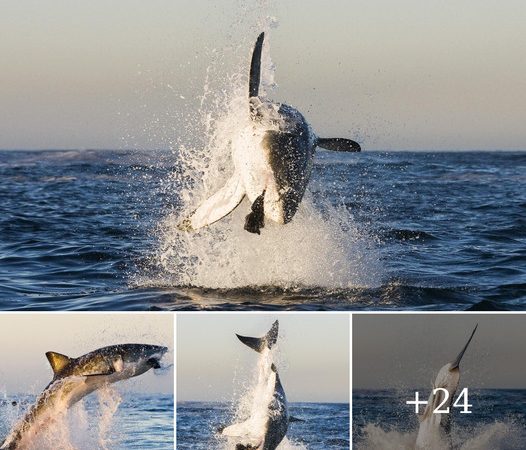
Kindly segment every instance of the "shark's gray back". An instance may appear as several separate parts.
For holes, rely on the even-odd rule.
[[[275,450],[284,438],[288,430],[289,420],[288,407],[285,393],[280,381],[279,375],[276,372],[276,378],[274,394],[272,399],[268,407],[269,418],[267,427],[267,431],[265,435],[263,450]]]

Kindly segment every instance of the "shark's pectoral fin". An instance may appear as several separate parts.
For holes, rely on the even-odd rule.
[[[191,216],[183,220],[177,227],[185,231],[195,230],[211,224],[219,220],[227,215],[237,207],[245,195],[244,187],[240,176],[236,172],[221,189],[211,196],[194,211]]]
[[[251,233],[260,234],[260,229],[264,227],[264,202],[265,190],[260,196],[258,196],[252,205],[251,209],[252,209],[251,213],[246,216],[244,229]]]
[[[55,375],[58,373],[71,362],[71,358],[65,355],[50,351],[45,354],[48,360]]]
[[[259,446],[263,440],[263,434],[258,432],[258,424],[253,419],[249,418],[249,419],[243,422],[237,423],[224,428],[220,431],[222,435],[228,437],[239,438],[239,442],[242,442],[246,445],[252,445],[254,449]]]
[[[343,138],[317,138],[316,145],[323,148],[327,150],[342,152],[361,152],[361,146],[356,142],[352,140]]]
[[[220,431],[220,432],[223,436],[232,437],[243,437],[247,432],[248,431],[247,422],[240,422],[242,423],[237,423],[229,426],[223,427]]]

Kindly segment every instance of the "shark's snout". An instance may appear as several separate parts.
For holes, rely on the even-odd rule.
[[[147,364],[151,367],[155,369],[157,369],[161,368],[160,362],[165,353],[168,351],[168,348],[163,346],[151,346],[148,350],[149,356],[147,360]]]

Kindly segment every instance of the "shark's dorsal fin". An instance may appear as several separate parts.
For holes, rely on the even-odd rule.
[[[49,362],[54,373],[55,374],[59,373],[62,370],[71,362],[71,358],[62,354],[50,351],[45,354]]]

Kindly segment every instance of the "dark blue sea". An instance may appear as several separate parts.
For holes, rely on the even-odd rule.
[[[287,441],[283,441],[278,448],[282,450],[325,450],[350,449],[349,404],[311,403],[290,403],[288,412],[293,416],[303,420],[291,423],[286,437]],[[214,402],[177,402],[177,412],[176,449],[181,450],[190,450],[227,449],[224,439],[218,436],[216,432],[217,428],[232,423],[232,411],[229,404]]]
[[[311,183],[299,213],[288,226],[266,225],[260,237],[243,231],[243,220],[250,206],[244,201],[231,216],[194,235],[177,230],[176,224],[214,189],[204,172],[186,173],[177,151],[108,151],[74,150],[68,151],[0,151],[0,309],[5,310],[360,310],[523,310],[526,306],[526,152],[366,152],[355,154],[318,153]]]
[[[121,393],[112,390],[107,392],[92,394],[69,409],[64,417],[51,422],[50,428],[42,432],[34,442],[35,447],[27,450],[45,450],[68,449],[88,450],[99,449],[141,449],[174,450],[174,407],[173,396],[161,394],[143,394]],[[0,399],[0,441],[1,443],[16,422],[35,401],[35,397],[26,395],[3,395]],[[17,405],[13,406],[11,401],[16,401]]]
[[[452,421],[452,434],[453,448],[465,450],[520,450],[526,448],[526,390],[507,390],[503,389],[493,390],[473,390],[469,389],[469,403],[473,404],[471,414],[454,414]],[[353,395],[353,448],[361,450],[413,450],[416,439],[419,425],[413,406],[404,404],[407,399],[414,399],[414,391],[392,390],[354,390]],[[429,387],[420,389],[420,392],[429,392]]]

